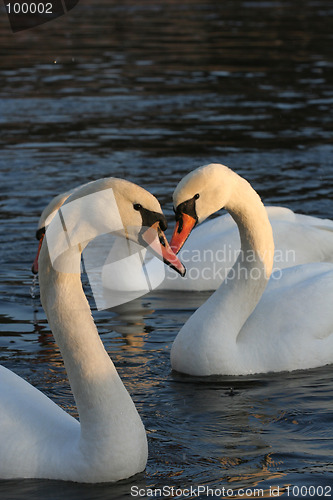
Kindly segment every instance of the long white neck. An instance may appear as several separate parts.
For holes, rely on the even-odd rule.
[[[101,477],[103,481],[103,459],[105,463],[105,470],[112,466],[106,463],[118,455],[118,468],[124,467],[129,457],[139,454],[142,449],[144,454],[145,432],[140,418],[134,405],[100,339],[90,311],[89,305],[83,291],[79,273],[68,273],[58,272],[52,267],[46,242],[44,241],[39,261],[41,300],[51,329],[62,355],[78,410],[81,427],[79,450],[93,466],[97,464],[102,470]],[[80,251],[68,251],[64,257],[68,262],[72,261],[73,269],[79,269]],[[144,461],[144,457],[134,459]]]
[[[226,327],[230,339],[239,340],[239,333],[246,320],[254,310],[264,291],[272,271],[274,255],[274,243],[272,229],[264,206],[259,196],[247,181],[234,173],[237,178],[233,191],[228,202],[225,207],[234,219],[237,224],[240,233],[241,247],[240,253],[233,267],[229,272],[225,281],[217,291],[215,300],[219,301],[219,315]]]
[[[241,251],[234,265],[229,272],[224,282],[197,311],[193,314],[180,331],[174,342],[171,353],[171,363],[175,370],[195,375],[203,375],[216,374],[223,373],[233,373],[238,362],[239,356],[238,342],[241,341],[242,327],[255,308],[267,284],[272,270],[274,253],[274,245],[272,231],[265,209],[259,197],[247,181],[233,172],[232,189],[225,207],[230,213],[238,225],[241,241]]]

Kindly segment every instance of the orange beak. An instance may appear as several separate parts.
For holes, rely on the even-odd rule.
[[[38,260],[41,248],[45,233],[43,233],[39,241],[39,243],[37,253],[32,266],[32,270],[33,274],[37,274],[38,272]]]
[[[181,217],[177,222],[171,239],[170,246],[176,255],[180,250],[184,244],[192,230],[197,222],[194,218],[187,214],[183,213],[182,212]]]
[[[142,234],[143,240],[148,244],[150,248],[157,257],[163,260],[165,264],[166,264],[172,268],[176,271],[182,276],[184,276],[186,271],[185,267],[183,265],[172,250],[166,238],[164,233],[161,229],[158,222],[156,222]]]

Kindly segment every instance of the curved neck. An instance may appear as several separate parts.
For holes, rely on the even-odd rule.
[[[237,224],[240,233],[241,247],[238,257],[234,265],[228,273],[226,278],[220,287],[211,297],[208,302],[219,311],[219,318],[224,326],[222,334],[228,336],[230,341],[240,340],[242,327],[258,303],[265,289],[272,271],[274,255],[274,243],[272,229],[264,206],[259,196],[246,180],[236,174],[235,185],[228,202],[225,206]]]
[[[39,273],[41,300],[52,332],[63,357],[64,362],[78,410],[81,427],[80,448],[92,454],[97,450],[106,449],[113,445],[120,445],[129,422],[134,419],[139,419],[129,394],[123,385],[111,360],[105,350],[93,320],[88,302],[83,291],[79,273],[70,273],[58,272],[51,266],[46,240],[43,244],[39,260],[40,274]],[[69,265],[68,269],[79,269],[80,252],[75,251],[65,256]],[[127,418],[119,418],[120,414],[125,414]],[[96,442],[100,442],[97,448]]]
[[[243,265],[250,269],[257,265],[264,268],[264,273],[260,276],[265,284],[269,278],[272,271],[274,256],[274,243],[272,229],[268,217],[267,212],[259,196],[256,192],[246,180],[235,174],[237,181],[229,202],[227,203],[225,207],[236,222],[240,234],[241,246],[241,250],[238,261],[242,261]],[[252,273],[252,277],[255,278],[255,273]]]

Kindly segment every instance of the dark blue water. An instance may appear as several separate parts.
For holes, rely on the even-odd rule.
[[[76,417],[76,410],[60,357],[38,298],[30,295],[32,261],[36,250],[35,231],[40,212],[55,194],[93,179],[114,175],[136,182],[153,192],[159,199],[172,227],[172,191],[183,175],[195,167],[214,161],[227,164],[250,181],[266,204],[283,205],[302,213],[333,219],[333,155],[333,3],[328,0],[244,1],[144,1],[82,0],[68,15],[32,30],[12,34],[3,6],[0,11],[0,90],[1,196],[0,200],[1,234],[0,257],[1,289],[0,320],[1,363],[31,382]],[[218,488],[237,494],[239,488],[261,488],[266,498],[274,491],[293,498],[312,498],[312,486],[332,495],[333,475],[333,411],[332,366],[292,373],[193,382],[176,376],[170,371],[169,353],[173,339],[190,314],[208,297],[208,293],[153,292],[114,310],[92,312],[106,347],[136,404],[146,428],[149,442],[149,459],[145,473],[116,485],[83,485],[41,480],[0,481],[0,494],[2,499],[99,499],[128,498],[142,487],[140,499],[149,497],[148,487],[157,489],[154,497],[170,497],[170,490],[158,491],[164,486],[177,488],[177,498],[197,498],[198,490],[186,491],[187,487],[210,486],[220,498]]]

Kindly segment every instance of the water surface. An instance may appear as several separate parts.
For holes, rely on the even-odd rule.
[[[227,164],[250,181],[266,204],[282,205],[302,213],[332,218],[333,156],[333,4],[327,0],[248,1],[244,0],[163,2],[143,1],[83,0],[67,15],[33,30],[12,34],[2,6],[0,21],[0,72],[1,184],[0,215],[2,224],[0,253],[2,298],[0,303],[1,363],[28,380],[76,417],[77,413],[60,356],[39,301],[38,290],[34,300],[30,294],[32,276],[30,270],[36,248],[34,235],[40,212],[53,195],[93,179],[114,175],[136,182],[153,192],[159,199],[172,227],[172,190],[183,175],[195,167],[213,161]],[[149,444],[149,459],[145,473],[116,485],[83,485],[41,480],[0,481],[2,499],[53,499],[63,495],[69,499],[130,498],[131,486],[158,488],[206,485],[215,488],[263,488],[266,498],[274,487],[287,496],[287,486],[333,486],[332,367],[283,374],[195,381],[171,373],[169,355],[173,338],[190,315],[210,294],[155,292],[113,310],[93,312],[101,337],[136,405],[146,427]]]

